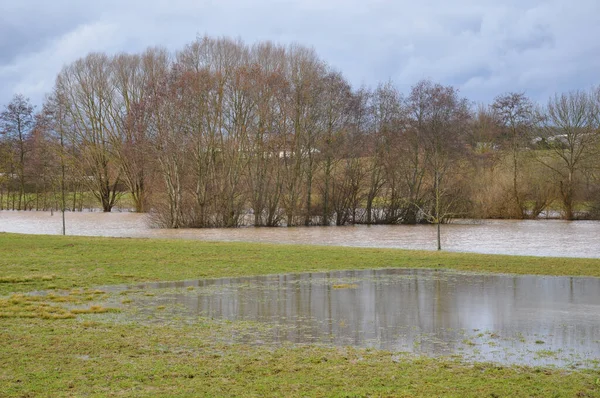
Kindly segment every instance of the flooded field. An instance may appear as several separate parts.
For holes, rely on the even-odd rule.
[[[207,229],[188,229],[170,230],[149,228],[145,215],[130,213],[67,213],[67,234],[74,235],[190,239],[217,241],[233,241],[308,244],[435,250],[435,227],[428,225],[404,226],[371,226],[267,228]],[[525,221],[507,220],[487,220],[483,221],[464,221],[442,226],[442,248],[447,251],[545,256],[600,258],[600,221],[591,221],[529,220]],[[59,213],[52,215],[47,212],[18,212],[0,211],[0,232],[10,232],[34,234],[59,234],[61,230],[61,218]]]
[[[107,321],[145,324],[190,325],[194,326],[227,325],[226,332],[213,335],[215,341],[260,344],[315,344],[383,349],[402,355],[455,356],[473,361],[491,361],[505,364],[552,365],[563,367],[600,367],[600,278],[521,276],[459,273],[439,270],[388,269],[380,270],[296,274],[99,287],[108,293],[101,304],[108,307],[118,307],[121,312],[102,315]],[[144,216],[130,213],[68,213],[67,226],[69,234],[84,235],[189,239],[424,249],[434,249],[435,228],[429,226],[375,226],[288,228],[251,228],[195,230],[157,230],[147,226]],[[487,221],[443,226],[443,245],[446,250],[551,256],[600,257],[600,222],[526,221]],[[0,212],[0,231],[27,233],[55,234],[60,232],[60,216],[33,212]]]
[[[237,333],[218,337],[224,341],[262,344],[285,343],[367,347],[432,356],[456,356],[475,361],[492,361],[507,364],[548,365],[596,367],[600,358],[600,278],[545,277],[465,274],[443,271],[390,269],[267,276],[260,277],[145,284],[103,288],[113,293],[113,306],[121,307],[123,312],[115,316],[115,320],[149,323],[192,323],[207,319],[246,325]]]

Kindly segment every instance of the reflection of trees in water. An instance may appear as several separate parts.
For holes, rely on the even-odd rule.
[[[441,355],[457,353],[461,347],[465,353],[476,353],[480,359],[496,359],[514,352],[545,350],[570,352],[596,357],[600,354],[600,317],[598,309],[600,302],[600,279],[586,278],[487,275],[464,275],[433,271],[405,270],[373,270],[315,274],[291,275],[195,282],[201,294],[182,294],[179,298],[189,312],[217,319],[252,320],[285,326],[275,331],[272,337],[277,341],[290,341],[295,343],[320,342],[342,345],[369,346],[389,350]],[[536,340],[544,341],[543,345],[535,344]]]

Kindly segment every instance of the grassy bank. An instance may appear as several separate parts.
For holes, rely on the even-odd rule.
[[[148,325],[119,321],[109,308],[101,307],[109,294],[91,288],[98,285],[164,280],[175,280],[295,272],[392,267],[419,268],[448,268],[465,271],[558,275],[600,276],[600,260],[521,257],[376,249],[182,241],[17,235],[0,233],[0,296],[0,384],[0,396],[330,396],[347,397],[380,396],[541,397],[600,396],[600,372],[596,370],[567,370],[465,363],[458,359],[432,359],[374,350],[309,346],[274,345],[256,346],[228,343],[223,337],[245,332],[254,325],[199,319],[194,324]],[[68,295],[31,299],[14,293],[41,289],[68,289]],[[65,310],[70,305],[82,306],[77,312]]]

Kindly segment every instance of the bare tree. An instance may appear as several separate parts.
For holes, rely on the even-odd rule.
[[[426,105],[422,114],[422,140],[427,161],[427,169],[432,182],[432,205],[428,208],[423,208],[425,214],[431,223],[437,224],[437,249],[441,251],[441,235],[440,226],[447,218],[452,216],[456,205],[455,197],[451,196],[449,178],[450,172],[455,170],[464,147],[464,137],[470,116],[468,100],[459,97],[457,90],[450,86],[444,86],[426,81],[421,81],[413,89],[419,91]]]
[[[243,195],[243,183],[246,176],[250,157],[248,155],[253,149],[249,139],[249,133],[254,129],[256,108],[256,98],[253,94],[254,78],[254,70],[249,64],[249,49],[240,42],[228,42],[221,48],[227,60],[226,67],[230,73],[225,83],[225,98],[224,129],[225,136],[221,135],[223,159],[221,166],[221,179],[223,183],[220,193],[219,217],[223,226],[230,227],[238,226],[241,221],[245,199]]]
[[[406,118],[403,96],[391,82],[381,87],[376,91],[374,99],[382,96],[383,102],[379,103],[376,119],[383,149],[381,153],[384,176],[383,180],[385,184],[381,194],[379,221],[388,224],[395,224],[404,221],[406,207],[404,180],[404,164],[406,160],[404,151],[405,145],[404,139],[406,127]]]
[[[371,224],[379,221],[382,217],[374,208],[374,202],[381,194],[387,182],[386,177],[386,160],[396,156],[392,151],[389,140],[394,129],[393,125],[398,113],[399,105],[399,94],[395,87],[389,82],[385,84],[380,84],[371,97],[370,106],[371,115],[369,133],[366,139],[365,145],[369,148],[368,158],[366,166],[368,171],[369,179],[366,197],[366,205],[365,212],[367,224]]]
[[[30,101],[22,95],[16,94],[11,101],[0,114],[0,129],[7,138],[11,144],[16,166],[15,169],[19,185],[18,203],[17,208],[19,210],[23,209],[25,205],[26,164],[28,160],[27,156],[30,151],[28,142],[35,124],[34,112],[34,108]]]
[[[404,224],[414,224],[420,221],[421,215],[419,214],[424,206],[425,196],[424,188],[427,162],[431,153],[426,151],[424,139],[427,133],[430,102],[432,98],[431,87],[431,82],[422,81],[413,86],[405,104],[408,114],[408,125],[402,137],[402,143],[399,156],[403,164],[402,168],[403,178],[406,194],[407,204],[403,220]]]
[[[287,60],[287,77],[290,89],[280,106],[286,112],[281,125],[284,139],[284,149],[280,155],[282,159],[285,171],[283,203],[285,209],[287,226],[297,225],[296,218],[299,214],[302,200],[304,198],[304,225],[310,224],[313,197],[312,192],[314,179],[316,146],[317,138],[319,134],[317,101],[321,88],[320,79],[324,73],[324,65],[318,58],[313,50],[297,45],[293,45],[288,49]]]
[[[557,94],[549,100],[545,113],[544,134],[549,148],[557,158],[558,162],[540,156],[539,160],[555,174],[558,180],[560,196],[564,212],[564,218],[571,221],[574,217],[574,202],[581,177],[580,173],[581,169],[588,161],[598,156],[599,135],[597,122],[598,114],[598,109],[591,94],[580,91],[575,91],[567,94]]]
[[[287,83],[285,79],[285,49],[268,42],[254,46],[251,54],[252,58],[250,91],[256,106],[254,122],[248,128],[248,148],[249,163],[247,181],[250,201],[254,217],[254,226],[276,226],[280,220],[279,206],[282,189],[279,154],[281,150],[278,144],[277,135],[278,128],[277,117],[278,113],[277,94],[287,89]]]
[[[143,55],[120,54],[110,59],[110,83],[114,90],[111,97],[107,98],[108,103],[107,130],[111,145],[112,154],[120,169],[122,178],[131,195],[136,212],[144,212],[147,205],[146,190],[146,181],[149,173],[148,146],[148,140],[144,129],[136,128],[135,120],[144,116],[137,113],[142,110],[136,105],[141,103],[146,96],[145,90],[147,86],[146,77],[143,65]]]
[[[75,146],[83,164],[82,170],[84,182],[100,203],[104,212],[110,212],[120,194],[118,187],[121,175],[121,169],[115,164],[111,137],[114,133],[109,119],[111,102],[114,88],[110,83],[110,62],[108,57],[103,54],[93,53],[64,68],[58,76],[56,86],[58,92],[65,100],[68,106],[65,114],[73,128],[69,130],[73,135],[70,140]]]
[[[13,162],[12,149],[6,134],[2,131],[0,131],[0,210],[3,210],[5,205],[4,199],[6,195],[6,208],[9,209],[11,181]]]
[[[60,193],[58,202],[60,203],[59,207],[61,211],[62,221],[62,234],[66,236],[66,222],[65,218],[68,163],[68,147],[67,137],[70,135],[66,132],[70,127],[66,115],[66,101],[59,91],[55,88],[54,92],[46,98],[41,116],[38,120],[38,127],[42,129],[47,135],[47,141],[54,156],[55,161],[54,168],[56,172],[53,183],[58,186]]]
[[[194,181],[192,189],[197,210],[192,226],[202,227],[215,226],[215,221],[213,216],[215,203],[218,199],[219,178],[217,174],[218,162],[222,161],[222,152],[220,144],[220,132],[223,127],[224,84],[226,75],[221,61],[216,65],[210,60],[219,58],[215,52],[215,41],[205,37],[197,40],[186,46],[177,56],[177,67],[182,68],[186,95],[189,97],[186,106],[189,129],[191,136],[191,152],[193,156],[193,163],[191,167],[193,171]]]
[[[531,131],[538,122],[534,105],[529,98],[526,97],[524,93],[516,93],[512,92],[497,97],[491,106],[505,130],[503,140],[508,145],[512,160],[512,199],[515,206],[516,214],[520,219],[526,217],[526,205],[523,190],[520,184],[520,154],[522,150],[526,145],[527,139],[530,135]]]
[[[147,76],[147,97],[143,104],[143,110],[139,113],[144,116],[139,123],[146,129],[152,145],[153,155],[158,165],[159,175],[164,184],[166,200],[166,211],[163,211],[163,202],[155,203],[155,213],[162,225],[171,228],[178,228],[187,224],[184,218],[184,182],[189,157],[186,149],[190,147],[191,139],[186,118],[186,106],[188,102],[183,94],[187,81],[181,78],[181,71],[171,68],[170,57],[167,51],[163,49],[157,48],[146,52],[144,59],[144,69]]]
[[[331,195],[338,199],[336,208],[337,216],[336,224],[340,224],[348,218],[343,209],[348,208],[350,203],[343,203],[351,198],[351,184],[344,178],[335,178],[337,173],[341,173],[342,168],[337,167],[346,154],[339,148],[346,138],[345,131],[347,127],[352,97],[350,86],[339,72],[329,72],[324,79],[324,86],[321,98],[323,108],[322,112],[324,127],[324,131],[320,138],[318,146],[323,169],[321,189],[322,207],[322,225],[329,225],[333,208],[331,204]]]

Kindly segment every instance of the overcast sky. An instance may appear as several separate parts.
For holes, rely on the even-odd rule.
[[[362,85],[372,86],[391,79],[405,92],[422,77],[457,86],[463,95],[474,101],[491,102],[496,95],[509,91],[524,91],[535,100],[543,102],[554,92],[584,89],[600,84],[600,0],[303,0],[99,0],[0,0],[0,105],[7,104],[14,93],[23,93],[39,106],[50,90],[61,67],[93,51],[116,52],[139,52],[149,46],[161,45],[176,51],[200,35],[241,37],[247,44],[266,39],[285,44],[292,42],[314,47],[321,58],[343,73],[355,87]]]

